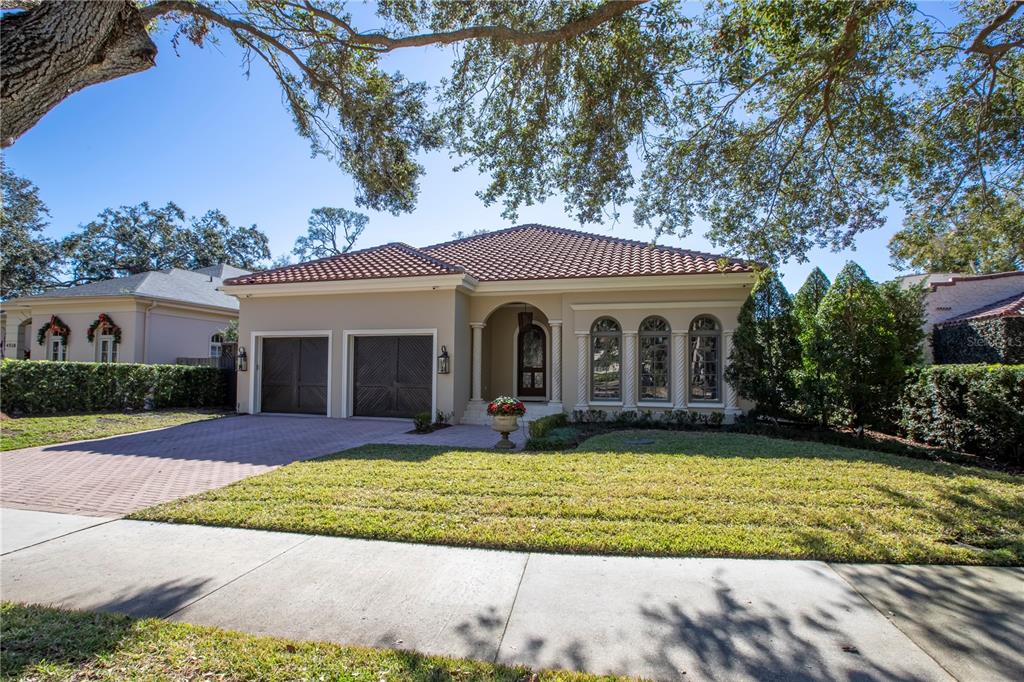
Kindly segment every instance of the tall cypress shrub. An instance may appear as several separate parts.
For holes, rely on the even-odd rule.
[[[799,328],[799,341],[801,349],[801,363],[796,372],[795,381],[798,391],[800,407],[806,417],[823,425],[827,424],[829,413],[829,385],[824,364],[824,344],[822,332],[817,319],[817,314],[821,303],[830,288],[830,282],[822,270],[816,267],[810,274],[795,296],[793,303],[793,312]]]
[[[800,366],[801,359],[797,322],[793,315],[791,298],[778,277],[772,271],[763,271],[740,311],[728,368],[725,377],[741,397],[756,402],[758,410],[765,415],[776,418],[788,412],[795,397],[794,373]]]
[[[890,310],[878,287],[855,262],[847,262],[819,306],[816,319],[821,331],[822,355],[830,390],[853,425],[860,426],[877,422],[898,397],[892,394],[892,388],[905,370],[899,351]]]

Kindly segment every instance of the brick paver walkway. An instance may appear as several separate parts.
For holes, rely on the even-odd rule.
[[[90,441],[15,450],[0,454],[0,505],[13,508],[103,516],[126,514],[151,505],[222,486],[297,460],[306,459],[369,443],[415,443],[487,448],[497,440],[497,434],[482,426],[459,425],[424,436],[407,434],[411,422],[401,421],[274,416],[244,416],[192,423],[161,430]]]

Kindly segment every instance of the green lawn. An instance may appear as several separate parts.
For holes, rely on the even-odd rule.
[[[403,651],[342,646],[321,642],[300,642],[151,619],[139,620],[120,615],[70,611],[5,603],[0,608],[4,635],[0,641],[0,680],[252,680],[267,681],[315,680],[380,682],[389,680],[456,681],[491,680],[507,681],[612,679],[565,672],[543,672],[537,675],[522,667],[513,668],[474,661],[422,655]]]
[[[223,412],[207,410],[161,410],[157,411],[132,413],[99,413],[13,418],[0,421],[0,451],[39,446],[72,441],[100,438],[177,425],[224,416]]]
[[[765,557],[909,563],[1024,564],[1024,477],[826,445],[728,433],[678,433],[651,431],[610,433],[593,438],[574,451],[547,453],[472,452],[422,446],[365,446],[317,460],[301,462],[220,489],[135,513],[134,518],[445,544],[542,551],[642,555]],[[651,444],[629,444],[647,438]]]

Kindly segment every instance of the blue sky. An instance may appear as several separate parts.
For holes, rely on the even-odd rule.
[[[94,218],[102,209],[147,201],[158,206],[172,200],[194,215],[218,207],[236,224],[256,224],[269,235],[274,257],[291,250],[296,237],[304,232],[310,209],[324,205],[356,209],[352,181],[327,159],[310,157],[308,142],[297,135],[274,80],[264,65],[254,62],[246,79],[241,50],[229,39],[202,49],[183,43],[177,56],[166,35],[155,37],[160,48],[156,68],[74,94],[47,115],[4,154],[12,170],[36,183],[51,213],[50,236],[62,236]],[[474,195],[487,181],[472,170],[451,171],[457,161],[444,152],[427,155],[418,206],[414,213],[397,216],[369,211],[370,221],[358,248],[397,240],[420,246],[449,239],[453,231],[510,226],[500,215],[500,206],[487,207]],[[876,281],[893,277],[886,243],[899,226],[899,209],[891,209],[887,226],[859,237],[856,251],[814,251],[808,263],[787,263],[781,270],[788,289],[795,291],[815,264],[833,278],[847,259],[857,260]],[[449,53],[437,48],[395,53],[387,63],[413,79],[435,82],[445,72]],[[580,228],[565,212],[561,199],[555,198],[541,205],[521,209],[518,221]],[[647,241],[651,233],[634,228],[628,206],[619,224],[582,226],[589,231]],[[662,243],[718,252],[697,230],[687,238],[663,237]]]

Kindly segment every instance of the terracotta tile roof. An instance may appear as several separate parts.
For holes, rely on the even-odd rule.
[[[943,321],[939,324],[947,324],[965,321],[989,319],[1024,315],[1024,291],[1010,297]]]
[[[506,281],[552,279],[753,272],[751,265],[735,259],[724,259],[724,267],[719,266],[720,256],[683,249],[547,226],[530,224],[519,226],[417,249],[395,243],[311,262],[270,270],[228,280],[225,284],[255,284],[326,281],[466,273],[480,281]]]
[[[456,274],[464,272],[462,268],[442,261],[403,243],[390,243],[345,254],[258,272],[225,280],[226,285],[272,284],[370,279]]]
[[[695,274],[721,272],[717,256],[677,248],[541,225],[525,225],[427,247],[422,250],[449,262],[458,263],[470,274],[481,281],[496,281],[604,277]],[[725,272],[748,272],[752,269],[741,261],[728,259]]]

